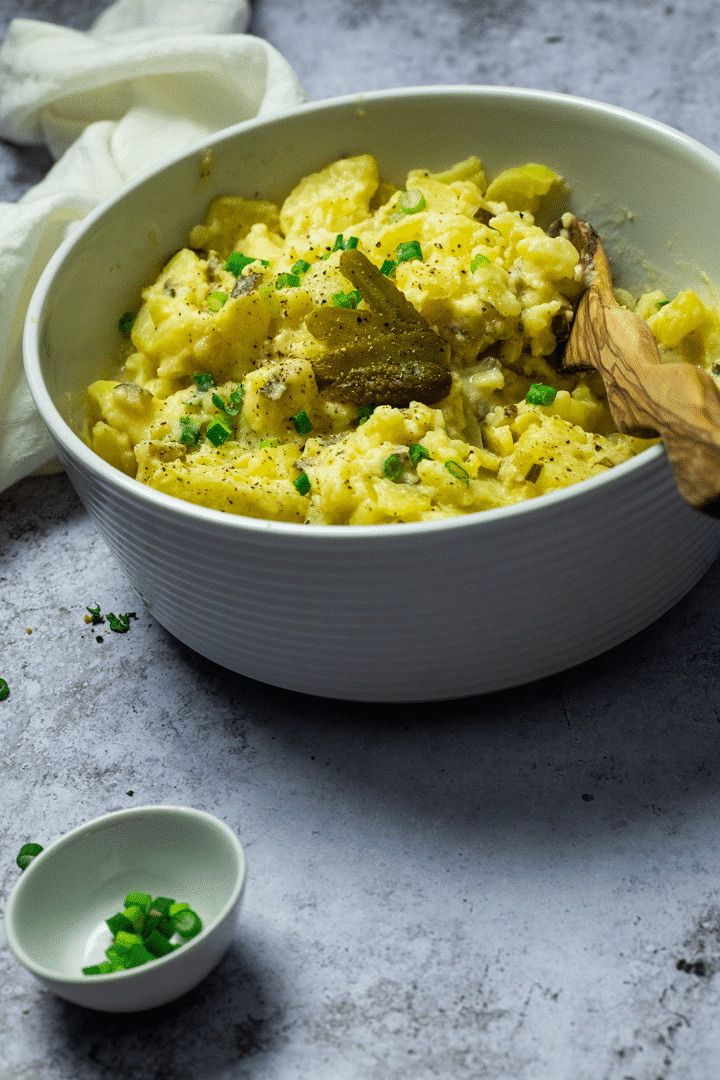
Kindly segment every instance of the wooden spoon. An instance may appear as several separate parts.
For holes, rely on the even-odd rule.
[[[614,298],[610,271],[602,244],[593,227],[568,213],[548,231],[567,236],[579,252],[589,284],[578,305],[561,366],[568,371],[595,368],[603,378],[613,419],[620,432],[643,438],[662,437],[681,494],[691,506],[720,519],[720,394],[710,374],[692,364],[680,362],[662,363],[650,328],[641,317],[618,304]]]

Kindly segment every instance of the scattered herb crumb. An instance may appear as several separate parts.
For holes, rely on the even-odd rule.
[[[108,613],[106,617],[110,628],[113,632],[120,633],[126,633],[129,629],[129,623],[130,619],[137,619],[136,612],[128,612],[117,616],[112,613]]]
[[[10,690],[7,681],[4,679],[0,678],[0,701],[5,699],[10,695]]]
[[[134,790],[128,790],[127,792],[126,790],[126,795],[130,796],[130,797],[134,796]]]
[[[126,633],[129,629],[130,623],[130,619],[137,619],[137,614],[134,612],[126,612],[116,616],[114,613],[110,612],[105,615],[101,614],[99,605],[85,607],[87,614],[84,615],[85,622],[94,626],[107,622],[109,629],[116,633]],[[95,640],[101,642],[104,640],[102,636],[98,634]]]

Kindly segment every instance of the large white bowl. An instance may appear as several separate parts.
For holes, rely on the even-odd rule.
[[[90,215],[51,260],[32,298],[23,340],[30,388],[78,493],[149,609],[172,634],[211,660],[258,680],[312,694],[350,699],[401,701],[450,698],[506,688],[567,668],[621,642],[657,618],[687,592],[709,566],[720,548],[720,525],[686,506],[676,491],[663,449],[657,446],[601,477],[518,506],[440,522],[362,527],[303,526],[224,515],[153,491],[111,468],[79,439],[84,389],[92,380],[113,375],[117,313],[136,305],[139,286],[154,277],[217,192],[281,199],[303,175],[343,155],[373,152],[384,176],[401,184],[409,167],[441,168],[477,152],[489,173],[534,159],[560,170],[571,189],[568,207],[593,222],[605,241],[620,284],[640,289],[654,282],[670,290],[690,286],[707,298],[705,278],[720,283],[720,157],[675,130],[620,109],[563,95],[511,88],[443,87],[387,91],[311,104],[281,118],[240,124],[142,178]],[[201,179],[208,149],[213,163],[209,179]]]

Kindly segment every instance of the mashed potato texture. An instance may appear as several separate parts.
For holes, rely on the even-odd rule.
[[[235,195],[217,197],[154,283],[143,290],[140,308],[120,321],[130,335],[118,379],[97,381],[89,387],[86,440],[106,461],[159,491],[230,513],[291,522],[352,525],[420,521],[510,505],[603,473],[650,444],[615,431],[598,375],[561,373],[556,359],[583,287],[577,252],[567,237],[549,237],[534,221],[543,198],[562,187],[562,179],[542,164],[510,168],[487,183],[480,160],[473,157],[437,174],[414,168],[401,190],[382,181],[372,155],[339,160],[302,180],[280,206]],[[719,316],[688,289],[671,299],[658,292],[619,299],[647,319],[665,359],[687,359],[717,373],[720,350]]]

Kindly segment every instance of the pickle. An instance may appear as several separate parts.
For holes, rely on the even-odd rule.
[[[310,333],[327,348],[325,354],[312,362],[319,389],[338,402],[361,405],[372,404],[408,405],[412,400],[431,405],[443,399],[450,391],[452,378],[447,365],[449,345],[436,334],[399,289],[391,282],[358,249],[349,249],[340,256],[340,268],[372,310],[358,310],[325,306],[314,309],[306,318],[306,326]]]

